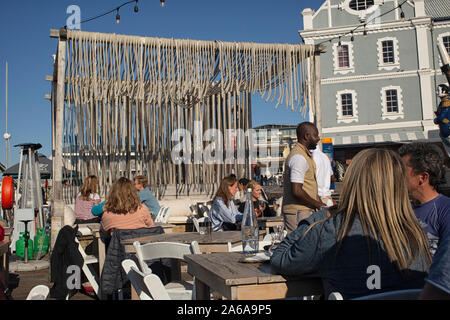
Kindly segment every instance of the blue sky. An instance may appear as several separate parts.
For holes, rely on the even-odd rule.
[[[66,13],[67,8],[72,4],[80,6],[82,20],[90,18],[115,8],[127,0],[37,0],[1,0],[0,6],[0,162],[5,163],[5,141],[2,136],[5,131],[5,65],[8,61],[8,131],[12,135],[9,157],[9,166],[19,162],[19,149],[13,145],[27,142],[41,143],[43,147],[38,152],[51,156],[51,116],[50,101],[44,98],[45,94],[50,94],[51,85],[44,77],[53,73],[53,61],[51,56],[56,52],[57,40],[49,37],[51,29],[58,29],[65,25],[70,14]],[[301,11],[305,8],[318,9],[323,1],[318,0],[166,0],[165,8],[161,8],[159,0],[139,0],[139,13],[133,13],[134,2],[120,9],[121,23],[116,25],[115,12],[93,21],[82,24],[81,29],[87,31],[170,38],[205,40],[238,41],[269,43],[301,43],[298,31],[303,29]],[[276,100],[271,104],[254,96],[252,103],[253,127],[270,123],[296,124],[302,120],[300,112],[292,112],[283,105],[275,109]]]

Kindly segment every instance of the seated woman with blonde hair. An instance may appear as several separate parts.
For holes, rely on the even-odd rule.
[[[280,274],[320,277],[323,281],[326,298],[332,292],[339,292],[346,299],[389,291],[407,289],[422,289],[431,258],[426,237],[415,215],[408,196],[406,168],[400,156],[394,151],[382,149],[366,149],[358,153],[353,159],[346,172],[338,207],[329,210],[324,209],[313,214],[300,222],[296,230],[289,234],[275,250],[271,258],[271,264]]]
[[[254,210],[257,217],[265,217],[274,216],[276,215],[274,211],[269,206],[267,202],[263,200],[262,196],[262,189],[261,185],[257,182],[253,180],[252,180],[247,184],[246,188],[250,188],[252,190],[251,197],[253,204]],[[245,207],[245,201],[241,203],[239,207],[239,211],[243,212]]]
[[[238,224],[242,219],[242,214],[238,210],[234,203],[233,198],[237,191],[237,179],[231,175],[222,180],[214,198],[208,215],[211,221],[212,231],[217,231],[238,230]]]
[[[85,180],[76,198],[75,203],[74,210],[76,219],[75,224],[91,223],[100,221],[100,219],[92,214],[91,211],[92,208],[100,203],[100,197],[98,193],[98,178],[94,175],[89,175]]]
[[[129,229],[150,228],[154,226],[154,223],[149,210],[146,206],[141,203],[136,189],[133,182],[124,177],[122,177],[115,181],[110,190],[104,206],[104,212],[102,218],[102,229],[105,231],[110,233],[112,229]]]

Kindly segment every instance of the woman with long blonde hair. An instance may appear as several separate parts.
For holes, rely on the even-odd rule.
[[[212,230],[216,231],[237,230],[237,223],[242,220],[242,214],[238,210],[233,201],[233,199],[237,191],[237,178],[231,176],[223,178],[214,198],[209,213],[209,217],[211,221]]]
[[[326,297],[333,291],[339,291],[345,299],[399,289],[422,288],[428,267],[431,259],[426,238],[410,204],[407,187],[406,169],[400,156],[393,151],[382,149],[367,149],[358,153],[353,159],[346,172],[338,207],[332,209],[315,212],[311,217],[300,222],[298,228],[287,237],[276,249],[271,259],[272,265],[283,274],[318,276],[323,279]]]
[[[136,189],[133,182],[125,177],[121,177],[112,185],[103,208],[104,212],[102,218],[102,229],[107,232],[113,229],[129,229],[150,228],[154,226],[154,223],[149,210],[146,206],[141,203]]]
[[[89,175],[85,180],[76,198],[74,208],[76,220],[75,221],[76,224],[85,223],[97,222],[100,220],[92,214],[90,209],[100,203],[100,197],[98,193],[98,178],[94,175]]]

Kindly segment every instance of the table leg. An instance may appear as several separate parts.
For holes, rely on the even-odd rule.
[[[210,300],[210,290],[209,286],[204,283],[196,278],[194,279],[195,283],[195,287],[194,285],[196,292],[196,300]]]

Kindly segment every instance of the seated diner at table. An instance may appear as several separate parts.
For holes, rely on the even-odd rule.
[[[251,193],[253,204],[254,209],[257,217],[264,217],[275,216],[275,211],[269,207],[268,203],[261,197],[262,192],[262,188],[260,184],[254,180],[252,180],[247,184],[247,188],[248,188],[252,189],[252,195]],[[240,204],[239,208],[238,208],[240,212],[243,212],[245,207],[245,201]]]
[[[101,221],[102,230],[110,234],[113,229],[129,229],[150,228],[154,226],[154,222],[147,207],[141,203],[136,189],[133,182],[125,177],[122,177],[115,181],[110,190],[103,208],[104,210]]]
[[[74,210],[76,219],[74,224],[94,223],[98,223],[100,219],[92,214],[91,211],[92,208],[100,203],[100,197],[98,193],[98,178],[94,175],[89,175],[85,180],[79,192],[76,197],[75,202]]]
[[[321,277],[324,285],[326,299],[331,292],[338,292],[346,299],[396,290],[409,289],[422,289],[431,259],[427,239],[415,215],[408,196],[406,169],[399,155],[392,150],[378,149],[367,149],[360,152],[354,157],[345,174],[339,206],[318,211],[299,223],[298,227],[281,242],[271,256],[271,264],[279,273],[287,275],[302,275],[308,277]]]
[[[234,203],[233,198],[237,190],[237,181],[235,177],[229,176],[222,179],[221,183],[216,193],[208,215],[211,221],[212,231],[218,231],[239,230],[239,223],[242,219],[242,213],[238,211],[238,210]]]

